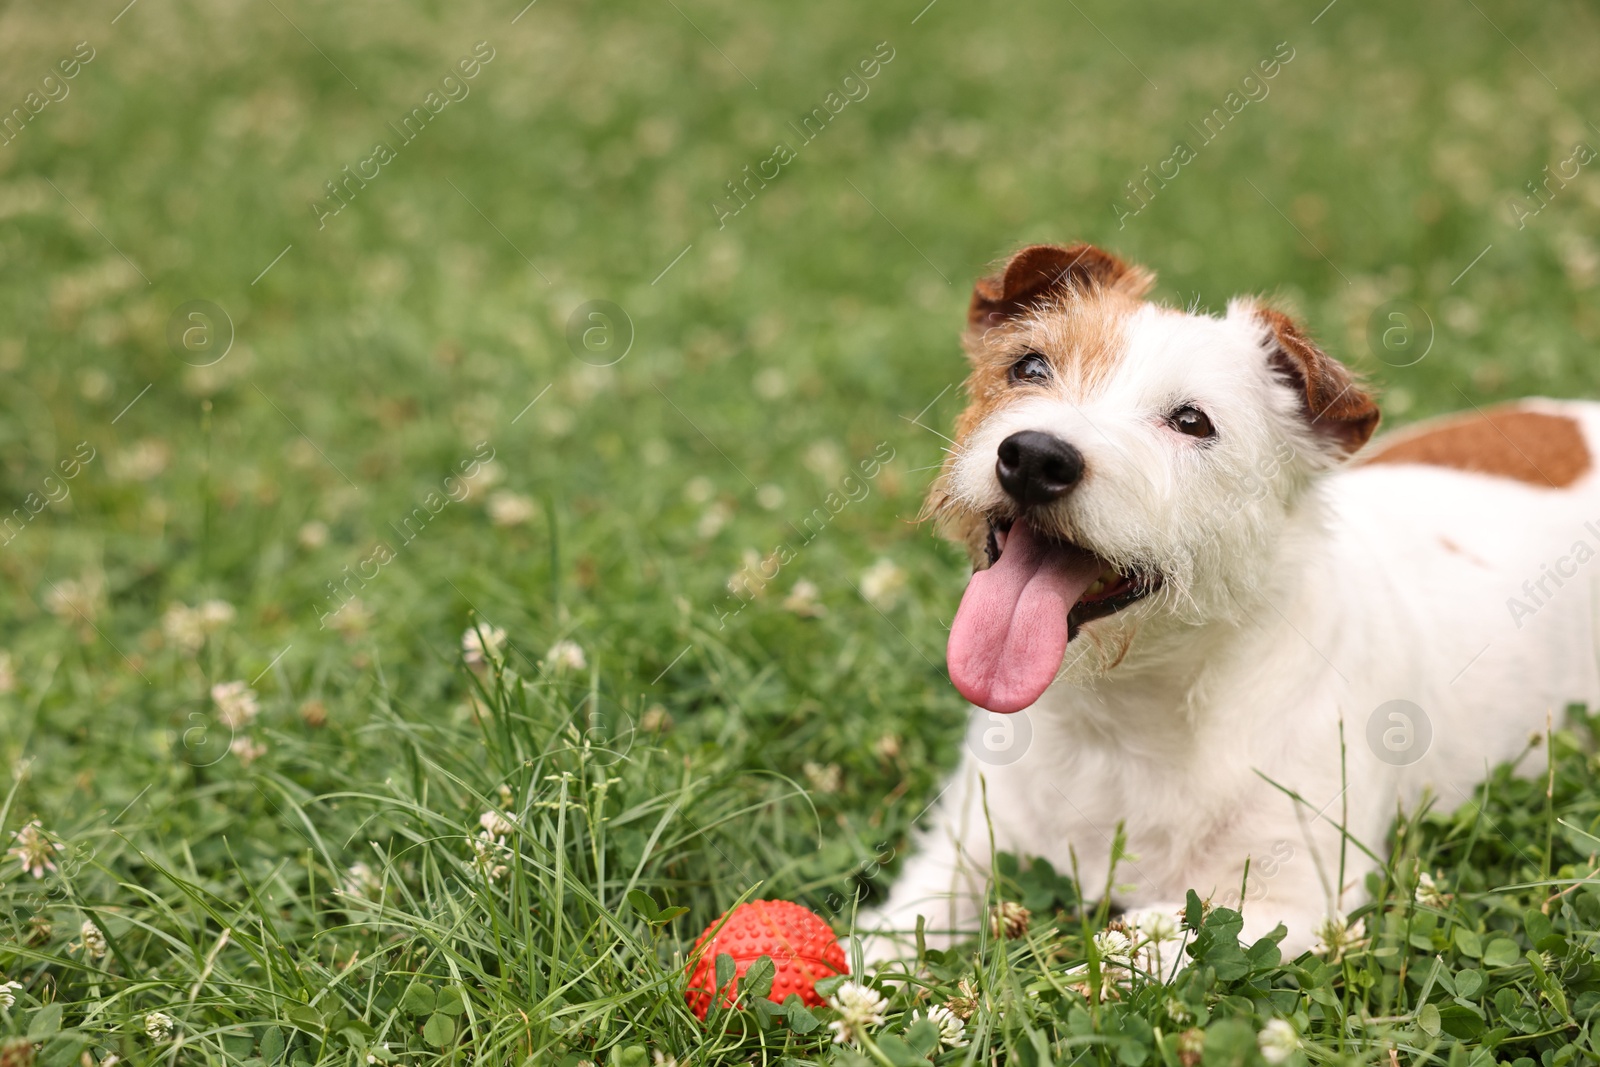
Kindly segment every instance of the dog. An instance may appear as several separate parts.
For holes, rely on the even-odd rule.
[[[1242,910],[1246,943],[1286,927],[1280,948],[1291,957],[1314,947],[1359,900],[1399,805],[1466,803],[1491,765],[1524,757],[1527,771],[1543,763],[1540,735],[1568,702],[1600,699],[1594,624],[1600,504],[1593,459],[1600,436],[1600,404],[1533,399],[1428,421],[1369,443],[1381,416],[1370,391],[1287,315],[1255,299],[1235,298],[1220,317],[1150,302],[1153,273],[1088,244],[1027,246],[975,286],[967,316],[968,405],[926,508],[943,533],[966,546],[975,570],[950,627],[947,662],[952,683],[974,706],[963,757],[884,904],[859,916],[869,960],[903,954],[921,915],[932,948],[972,935],[984,920],[991,858],[999,851],[1044,859],[1126,910],[1181,912],[1187,890]],[[1113,842],[1121,832],[1127,843],[1113,874]]]

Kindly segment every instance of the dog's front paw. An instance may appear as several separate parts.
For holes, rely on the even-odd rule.
[[[859,945],[863,960],[869,966],[889,961],[912,958],[916,953],[915,935],[895,928],[895,924],[883,912],[874,910],[862,912],[857,916],[853,932],[855,942]],[[848,952],[850,946],[847,939],[842,939]]]

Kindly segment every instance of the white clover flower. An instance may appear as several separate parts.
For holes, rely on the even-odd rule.
[[[537,510],[534,501],[525,495],[506,490],[499,490],[489,496],[486,506],[486,510],[492,523],[498,526],[516,526],[528,523],[535,517]]]
[[[730,594],[742,600],[746,600],[763,595],[769,579],[763,575],[763,559],[755,549],[747,549],[742,553],[741,568],[730,576],[724,586]]]
[[[100,582],[95,578],[81,580],[67,579],[54,583],[44,598],[46,609],[64,622],[91,624],[97,615],[101,600]]]
[[[315,550],[326,544],[329,534],[329,529],[326,523],[316,520],[311,520],[302,525],[297,532],[297,540],[301,547],[310,550]]]
[[[147,1034],[153,1041],[165,1041],[171,1038],[175,1025],[174,1020],[166,1013],[157,1011],[149,1013],[144,1017],[144,1026]]]
[[[710,540],[718,534],[732,517],[732,510],[723,501],[713,501],[698,521],[696,527],[696,533],[702,540]]]
[[[1363,920],[1351,924],[1342,916],[1335,915],[1329,917],[1317,930],[1317,941],[1311,950],[1314,954],[1326,957],[1329,963],[1337,963],[1347,954],[1364,946],[1366,942]]]
[[[833,794],[839,792],[843,784],[842,770],[837,763],[820,764],[808,760],[803,766],[803,772],[814,789],[823,794]]]
[[[1106,929],[1095,934],[1093,939],[1097,952],[1103,963],[1110,966],[1127,967],[1132,963],[1133,943],[1124,932],[1114,929]]]
[[[160,475],[168,466],[171,456],[170,446],[158,438],[145,438],[125,447],[114,462],[115,472],[119,478],[140,481],[148,481]]]
[[[1011,901],[1004,901],[993,906],[990,910],[990,924],[993,935],[998,938],[1017,939],[1024,937],[1030,928],[1031,912],[1019,902]]]
[[[829,1023],[829,1027],[834,1031],[834,1043],[842,1043],[858,1041],[868,1028],[883,1026],[888,1005],[887,1000],[870,986],[852,981],[846,981],[840,985],[833,996],[827,1000],[828,1006],[840,1013],[840,1018]]]
[[[1128,969],[1109,959],[1103,961],[1100,970],[1100,983],[1098,987],[1091,985],[1089,966],[1086,962],[1067,969],[1064,973],[1068,988],[1087,998],[1092,996],[1104,999],[1117,999],[1128,986],[1131,975]]]
[[[1262,1056],[1269,1064],[1276,1065],[1282,1064],[1296,1051],[1301,1047],[1301,1043],[1292,1025],[1284,1019],[1275,1018],[1267,1022],[1258,1036],[1258,1043]]]
[[[302,702],[297,710],[300,717],[307,726],[315,729],[320,728],[326,724],[328,715],[327,705],[321,700],[313,698]]]
[[[899,599],[908,579],[905,571],[888,558],[880,558],[861,575],[860,588],[863,596],[877,608],[886,609],[892,607]]]
[[[820,592],[817,586],[809,580],[802,579],[796,581],[782,603],[784,609],[803,618],[819,617],[827,613],[827,608],[818,602]]]
[[[479,824],[483,831],[491,838],[503,839],[512,835],[515,831],[515,825],[500,812],[491,810],[485,812],[480,816]]]
[[[802,457],[802,464],[811,472],[828,481],[834,481],[844,473],[846,458],[842,448],[835,442],[826,438],[817,440],[807,448]]]
[[[707,477],[702,474],[689,480],[684,487],[684,494],[686,499],[693,503],[702,504],[711,500],[715,492],[714,483]]]
[[[937,1005],[924,1012],[914,1011],[909,1018],[908,1028],[924,1018],[933,1023],[939,1030],[939,1045],[943,1047],[956,1048],[967,1044],[964,1034],[965,1030],[965,1022],[951,1009],[942,1005]]]
[[[219,599],[211,599],[202,603],[197,610],[203,628],[208,632],[214,632],[231,623],[236,618],[236,610],[229,602]]]
[[[353,596],[327,618],[327,623],[347,640],[357,638],[368,630],[374,615],[359,597]]]
[[[1444,908],[1450,900],[1450,896],[1441,892],[1430,873],[1424,871],[1419,874],[1414,897],[1417,904],[1435,908]]]
[[[165,635],[175,646],[189,653],[197,652],[203,646],[207,636],[221,629],[233,621],[237,613],[230,603],[219,599],[212,599],[192,608],[180,602],[171,604],[163,615],[162,628]]]
[[[491,459],[482,462],[475,474],[467,479],[479,488],[487,488],[497,484],[504,479],[504,472],[498,463]]]
[[[243,765],[248,766],[264,755],[268,747],[263,743],[256,741],[247,735],[239,735],[233,739],[230,745],[230,751]]]
[[[774,367],[768,367],[757,374],[752,381],[753,387],[758,396],[767,400],[776,400],[782,397],[789,389],[788,378],[780,368]]]
[[[462,634],[461,645],[465,662],[472,667],[482,666],[491,660],[500,658],[507,641],[506,631],[498,627],[481,624],[469,627]]]
[[[485,812],[479,823],[484,827],[473,841],[474,861],[481,868],[486,871],[491,880],[497,881],[509,871],[508,861],[515,855],[506,842],[506,838],[515,827],[498,812]]]
[[[62,844],[51,841],[38,820],[34,820],[13,833],[14,846],[8,850],[7,855],[19,861],[24,871],[39,879],[47,872],[54,873],[58,869],[53,860],[56,854],[65,850]]]
[[[486,830],[470,840],[474,854],[474,863],[487,874],[492,881],[498,881],[508,873],[509,869],[508,863],[514,855],[510,848],[504,844],[503,839],[490,836]]]
[[[16,991],[21,990],[24,985],[15,981],[7,981],[0,984],[0,1009],[9,1010],[14,1006],[16,998]]]
[[[585,670],[587,665],[585,652],[581,646],[571,640],[561,640],[551,646],[545,657],[545,664],[560,669]]]
[[[946,1006],[956,1017],[965,1020],[970,1019],[979,1005],[979,997],[977,989],[969,978],[964,977],[958,981],[956,994],[948,999]]]
[[[1127,929],[1131,931],[1136,945],[1136,963],[1139,969],[1154,974],[1164,969],[1163,946],[1182,941],[1184,934],[1182,925],[1176,913],[1153,908],[1126,914],[1123,921]]]
[[[100,959],[105,957],[109,951],[108,942],[102,930],[91,920],[85,920],[81,925],[80,934],[85,951],[90,959]]]
[[[1179,940],[1183,935],[1177,915],[1161,909],[1147,909],[1127,915],[1124,921],[1143,938],[1148,941],[1158,943]]]
[[[351,865],[341,882],[341,892],[348,897],[373,900],[379,899],[382,894],[382,879],[366,862],[358,862]]]
[[[230,728],[237,729],[247,725],[256,718],[260,710],[258,698],[250,685],[240,679],[213,685],[210,694],[217,707],[219,719]]]
[[[164,634],[176,647],[189,652],[198,651],[204,644],[205,634],[199,612],[182,603],[173,603],[167,608],[162,619],[162,629]]]

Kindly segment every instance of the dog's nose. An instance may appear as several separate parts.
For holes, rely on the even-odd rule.
[[[1046,504],[1061,497],[1080,481],[1084,470],[1084,457],[1074,446],[1059,438],[1044,432],[1029,430],[1013,433],[998,446],[996,472],[1003,489],[1023,507]]]

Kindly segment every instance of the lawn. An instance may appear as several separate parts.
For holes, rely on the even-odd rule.
[[[914,521],[960,399],[959,331],[972,278],[1024,241],[1090,239],[1158,270],[1161,299],[1218,309],[1237,291],[1272,295],[1382,389],[1389,424],[1523,393],[1592,397],[1600,385],[1600,175],[1600,17],[1590,5],[1476,0],[1286,4],[936,3],[746,5],[717,0],[432,4],[71,0],[0,8],[0,566],[0,760],[0,1064],[532,1064],[1065,1063],[1151,1067],[1431,1063],[1559,1067],[1598,1060],[1597,725],[1579,711],[1557,719],[1548,781],[1493,771],[1476,802],[1404,813],[1344,951],[1285,961],[1271,942],[1239,946],[1235,913],[1195,906],[1186,949],[1159,976],[1120,970],[1102,890],[1019,858],[1002,864],[994,899],[1027,905],[1029,928],[880,972],[888,1019],[854,1047],[833,1044],[829,1011],[732,1009],[703,1026],[685,1008],[683,966],[698,931],[741,898],[794,898],[845,930],[857,899],[883,892],[959,747],[966,712],[943,672],[944,632],[967,574],[963,555]],[[967,1017],[960,1046],[934,1048],[909,1013],[952,1001]]]

